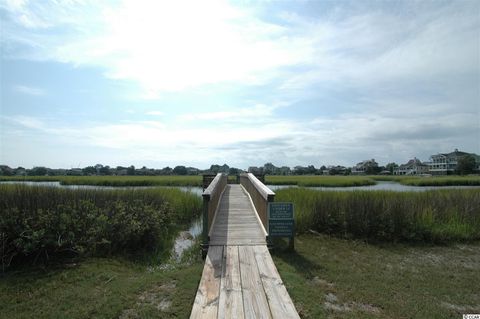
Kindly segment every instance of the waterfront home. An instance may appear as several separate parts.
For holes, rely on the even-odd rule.
[[[426,163],[422,163],[420,160],[415,157],[415,158],[410,160],[405,164],[403,164],[398,167],[394,169],[393,174],[396,175],[415,175],[428,174],[429,172],[429,167]]]

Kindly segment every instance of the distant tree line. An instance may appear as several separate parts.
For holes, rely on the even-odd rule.
[[[132,165],[127,167],[122,166],[112,167],[106,165],[98,164],[94,166],[88,166],[83,168],[61,169],[55,169],[44,167],[34,167],[30,169],[27,169],[23,167],[12,168],[6,165],[0,165],[0,176],[95,176],[107,176],[111,175],[124,176],[149,176],[172,175],[194,175],[224,173],[235,175],[244,171],[243,170],[225,165],[227,164],[221,165],[214,164],[208,169],[202,170],[197,168],[184,166],[180,165],[173,168],[167,166],[161,169],[148,168],[145,166],[138,168]]]
[[[145,166],[138,168],[132,165],[127,167],[122,166],[112,167],[107,165],[97,164],[94,166],[88,166],[83,168],[61,169],[55,169],[44,167],[34,167],[31,169],[26,169],[22,167],[12,168],[6,165],[0,165],[0,176],[63,176],[67,175],[76,176],[91,176],[95,175],[102,176],[112,175],[125,176],[148,176],[171,175],[195,175],[225,173],[231,175],[236,175],[244,171],[242,169],[231,167],[226,164],[221,165],[215,164],[211,165],[209,169],[200,169],[193,167],[188,167],[180,165],[173,168],[167,166],[161,169],[146,168]],[[249,167],[247,171],[256,175],[348,175],[352,174],[352,168],[336,165],[327,166],[323,165],[317,169],[314,165],[302,166],[296,166],[292,168],[285,166],[278,167],[269,162],[260,167],[254,166]],[[366,165],[364,173],[368,175],[385,174],[392,174],[399,165],[394,162],[381,166],[373,160]],[[456,173],[462,175],[475,173],[476,161],[472,156],[468,155],[459,159]]]
[[[161,169],[146,168],[145,166],[138,168],[132,165],[127,167],[122,166],[112,167],[106,165],[98,164],[94,166],[88,166],[83,168],[61,169],[55,169],[44,167],[34,167],[31,169],[26,169],[22,167],[12,168],[5,165],[0,165],[0,176],[107,176],[111,175],[124,176],[150,176],[173,175],[195,175],[225,173],[231,175],[236,175],[245,171],[234,167],[230,167],[226,164],[221,165],[215,164],[211,165],[209,169],[202,170],[194,167],[188,167],[180,165],[173,168],[167,166]],[[322,166],[317,169],[314,165],[302,166],[296,166],[292,168],[285,166],[278,167],[271,163],[267,163],[260,167],[253,166],[249,167],[247,171],[257,175],[351,175],[351,169],[343,166]],[[376,174],[384,169],[384,167],[374,167],[367,173],[372,174]]]

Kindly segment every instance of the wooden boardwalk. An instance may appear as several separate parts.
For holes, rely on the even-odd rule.
[[[239,185],[228,185],[223,193],[210,234],[210,245],[190,318],[279,318],[300,318],[274,264],[266,245],[265,237],[266,233],[257,216],[249,197],[244,189]]]
[[[241,185],[227,185],[219,204],[218,210],[215,216],[210,234],[210,246],[223,245],[266,245],[266,233],[255,211],[248,195]]]

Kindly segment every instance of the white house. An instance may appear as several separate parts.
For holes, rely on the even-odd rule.
[[[479,160],[479,155],[459,151],[456,148],[455,151],[450,153],[441,153],[431,156],[431,162],[427,165],[429,165],[429,172],[433,175],[441,175],[454,174],[458,164],[458,160],[462,157],[469,155],[471,155],[475,158],[476,162],[476,167],[478,170]]]
[[[393,174],[396,175],[413,175],[428,174],[429,172],[429,167],[427,164],[423,163],[415,157],[415,158],[410,160],[405,164],[403,164],[398,167],[394,169]]]
[[[367,173],[368,168],[374,167],[378,167],[378,163],[374,160],[376,159],[373,159],[369,160],[365,160],[359,163],[357,163],[353,168],[352,166],[351,174],[356,175],[363,175]]]

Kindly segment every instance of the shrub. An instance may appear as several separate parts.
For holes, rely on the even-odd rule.
[[[166,237],[173,225],[186,222],[201,211],[201,199],[197,196],[174,189],[112,190],[76,190],[45,187],[34,187],[22,185],[0,185],[0,249],[3,268],[16,259],[35,261],[38,257],[47,258],[52,255],[68,252],[85,255],[100,255],[120,253],[132,253],[155,250]]]

